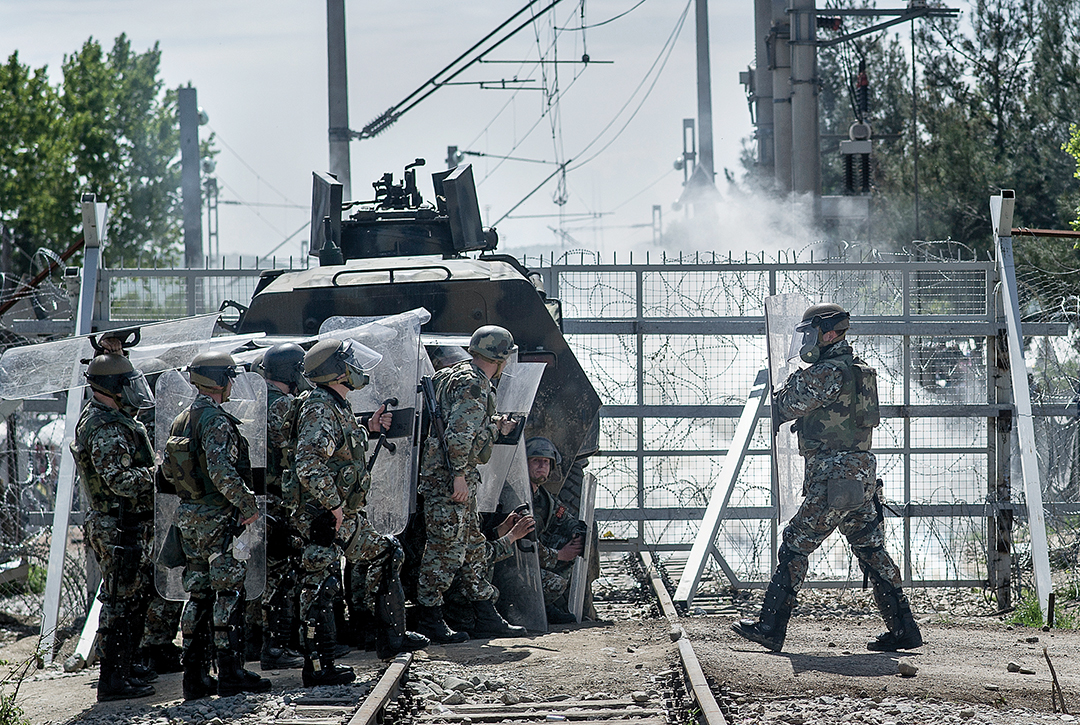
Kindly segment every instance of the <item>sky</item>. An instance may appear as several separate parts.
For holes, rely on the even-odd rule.
[[[672,208],[682,189],[683,175],[672,163],[683,154],[682,119],[696,117],[694,0],[588,0],[584,7],[576,0],[565,0],[487,56],[492,60],[521,62],[476,64],[454,79],[467,84],[441,87],[380,135],[350,144],[353,198],[372,199],[371,182],[391,171],[399,182],[405,165],[420,157],[428,162],[417,174],[421,194],[432,200],[431,173],[445,169],[448,145],[486,154],[465,156],[473,165],[483,222],[496,225],[502,250],[596,250],[606,254],[653,248],[653,206],[659,204],[664,227],[686,214]],[[161,79],[168,88],[191,84],[210,122],[201,128],[201,139],[213,131],[219,153],[214,173],[220,185],[219,249],[222,254],[299,256],[307,236],[312,170],[328,170],[326,8],[322,0],[0,0],[0,49],[5,59],[13,52],[34,69],[47,65],[52,84],[61,81],[61,61],[92,36],[107,50],[125,32],[137,53],[161,44]],[[356,130],[407,96],[522,7],[527,0],[420,0],[383,2],[346,0],[350,128]],[[723,195],[725,167],[740,176],[740,153],[753,131],[739,72],[753,64],[753,0],[710,0],[709,11],[715,169]],[[528,80],[533,89],[481,89],[475,81],[509,81]],[[541,182],[569,158],[565,186]],[[587,53],[592,63],[535,64],[539,54],[572,61]],[[539,88],[559,88],[555,101]]]

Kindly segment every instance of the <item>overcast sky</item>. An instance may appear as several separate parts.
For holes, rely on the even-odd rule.
[[[683,0],[588,0],[582,26],[581,4],[566,0],[487,57],[493,60],[529,61],[550,50],[558,27],[557,58],[578,60],[585,51],[595,63],[550,65],[489,63],[468,69],[456,81],[532,80],[532,86],[552,88],[557,67],[559,102],[550,107],[542,90],[482,90],[477,85],[444,86],[376,138],[351,143],[353,197],[371,199],[371,182],[390,171],[399,179],[404,165],[419,156],[428,160],[418,177],[422,194],[431,199],[430,172],[444,169],[448,144],[489,155],[472,158],[485,225],[500,219],[554,171],[554,165],[495,159],[502,155],[542,161],[571,160],[561,207],[552,200],[561,190],[552,180],[497,225],[504,248],[624,250],[650,243],[652,206],[661,204],[665,225],[682,214],[671,210],[684,178],[672,163],[682,152],[682,119],[696,116],[694,6]],[[21,61],[36,68],[47,64],[52,83],[59,82],[62,57],[78,49],[91,35],[107,49],[123,31],[139,53],[160,42],[162,79],[169,88],[192,83],[210,120],[201,133],[216,132],[220,151],[216,172],[221,187],[220,248],[223,253],[265,254],[303,226],[309,217],[312,171],[328,166],[326,12],[323,0],[0,0],[0,47],[5,59],[17,49]],[[350,128],[357,129],[402,99],[526,4],[526,0],[346,1]],[[738,72],[753,63],[753,0],[711,0],[709,4],[716,171],[723,191],[723,168],[737,171],[742,141],[753,132]],[[279,248],[281,255],[299,254],[306,229]],[[666,47],[688,6],[687,17],[669,53]],[[555,235],[560,225],[572,238]]]

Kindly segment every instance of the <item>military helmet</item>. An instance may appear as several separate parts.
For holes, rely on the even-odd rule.
[[[282,343],[269,348],[261,358],[261,373],[265,379],[284,383],[289,386],[290,390],[296,389],[303,381],[303,376],[305,352],[301,346],[295,343]]]
[[[156,389],[156,384],[162,373],[170,369],[170,366],[160,358],[154,357],[152,358],[145,358],[139,361],[135,364],[135,368],[143,374],[152,390]]]
[[[512,334],[505,328],[494,325],[486,325],[477,329],[472,335],[468,348],[469,352],[492,362],[501,362],[506,360],[517,350]]]
[[[839,305],[834,303],[819,303],[811,306],[804,312],[800,326],[807,323],[824,333],[833,330],[840,332],[846,331],[849,327],[850,314]]]
[[[304,375],[313,383],[328,383],[335,382],[344,375],[343,384],[353,389],[359,389],[368,383],[366,371],[375,367],[383,359],[381,354],[353,340],[341,340],[333,338],[328,338],[318,342],[308,350],[303,359]]]
[[[204,352],[197,355],[188,366],[188,370],[191,383],[201,389],[207,389],[215,392],[224,389],[233,378],[237,377],[237,369],[235,361],[229,353],[223,352]]]
[[[536,436],[526,439],[526,448],[527,458],[539,457],[551,459],[553,467],[561,464],[561,456],[557,448],[552,441],[545,437],[539,436]]]
[[[105,353],[96,356],[91,361],[85,374],[86,380],[92,389],[113,399],[122,408],[139,410],[154,407],[154,398],[142,373],[136,370],[128,358],[120,354]]]

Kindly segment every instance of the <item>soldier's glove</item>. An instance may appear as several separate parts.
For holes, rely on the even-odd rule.
[[[311,543],[317,546],[330,547],[334,546],[336,535],[336,520],[333,514],[330,510],[323,509],[313,520],[311,525],[310,534]]]

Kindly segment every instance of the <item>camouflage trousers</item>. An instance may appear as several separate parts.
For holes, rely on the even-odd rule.
[[[152,571],[148,553],[149,534],[148,529],[141,530],[137,537],[141,544],[138,551],[118,555],[119,532],[117,518],[91,511],[86,517],[85,528],[87,542],[97,558],[101,572],[102,584],[99,596],[102,606],[99,621],[99,631],[113,631],[117,625],[129,627],[131,622],[142,618],[142,611],[147,602],[146,596],[148,585],[152,587]]]
[[[158,647],[173,643],[179,628],[184,602],[167,600],[155,591],[152,590],[145,617],[145,629],[142,646],[147,648]]]
[[[384,565],[397,547],[397,542],[392,537],[381,534],[375,530],[365,515],[359,514],[354,518],[355,526],[350,538],[340,535],[339,540],[343,542],[345,556],[350,565],[359,565],[364,574],[362,580],[353,580],[353,591],[346,593],[355,604],[361,605],[371,612],[375,612],[375,598],[381,587],[386,568]]]
[[[783,531],[783,543],[790,552],[788,562],[781,561],[780,566],[787,566],[791,590],[797,590],[805,579],[808,567],[808,558],[834,530],[838,529],[845,536],[864,569],[871,576],[897,589],[902,586],[900,570],[884,548],[884,532],[877,508],[876,460],[872,453],[847,453],[812,457],[807,460],[803,491],[805,500]],[[851,511],[839,511],[828,506],[828,480],[853,479],[862,482],[864,493],[863,504]]]
[[[424,517],[426,529],[426,539],[418,574],[417,603],[423,606],[443,606],[443,596],[460,570],[462,593],[470,601],[486,601],[494,598],[495,590],[485,575],[490,558],[487,541],[480,529],[475,497],[475,487],[471,485],[469,499],[464,505],[451,501],[448,494],[450,487],[449,482],[421,482],[424,493]]]
[[[296,545],[300,536],[294,529],[284,508],[268,497],[267,504],[268,517],[274,517],[267,527],[266,566],[265,587],[261,598],[262,604],[261,624],[266,631],[269,627],[270,608],[274,606],[292,607],[298,594],[299,574],[299,550]]]
[[[548,606],[558,603],[562,603],[565,598],[570,585],[571,571],[569,570],[562,572],[553,570],[541,569],[541,582],[545,605]]]
[[[230,618],[242,602],[247,567],[245,562],[234,557],[232,551],[234,524],[238,511],[232,506],[222,507],[186,502],[181,502],[178,511],[178,524],[181,531],[184,553],[187,559],[182,579],[183,585],[191,597],[182,614],[181,625],[185,640],[195,637],[201,607],[212,603],[212,616],[214,643],[218,651],[227,651],[230,646],[228,637]]]

